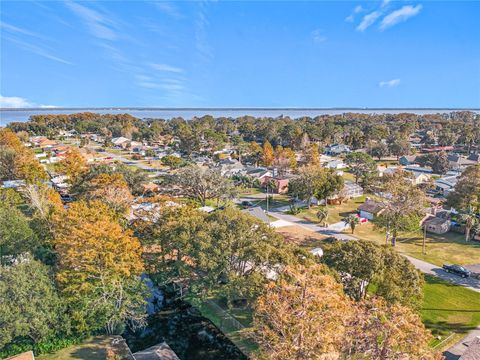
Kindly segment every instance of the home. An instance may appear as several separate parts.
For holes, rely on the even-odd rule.
[[[350,150],[349,146],[342,144],[334,144],[327,146],[325,149],[325,154],[330,155],[338,155],[342,154],[349,153],[351,152],[351,148]]]
[[[329,162],[325,164],[324,163],[324,167],[331,169],[342,169],[346,168],[346,166],[343,162],[342,160],[333,160]]]
[[[418,165],[409,165],[404,168],[405,171],[415,172],[419,172],[428,174],[432,174],[433,172],[433,170],[429,167],[422,167]]]
[[[451,169],[456,170],[463,170],[468,166],[477,164],[477,162],[472,159],[472,160],[469,159],[465,157],[461,156],[457,154],[448,154],[448,159]]]
[[[480,359],[480,337],[478,336],[473,339],[473,340],[469,342],[467,350],[462,354],[458,360],[476,360]]]
[[[417,157],[416,155],[412,155],[408,156],[403,156],[399,158],[399,163],[404,166],[406,166],[410,165],[415,164]]]
[[[277,176],[279,177],[265,177],[265,183],[269,182],[271,186],[273,192],[279,194],[286,194],[288,191],[289,177],[281,177]]]
[[[219,169],[222,176],[229,177],[236,175],[245,174],[246,172],[246,167],[239,161],[235,159],[227,158],[228,159],[221,160],[218,162],[216,167]]]
[[[114,137],[116,138],[112,138],[111,141],[116,148],[120,148],[124,149],[128,147],[131,141],[130,139],[123,137]]]
[[[15,355],[11,357],[5,358],[5,360],[36,360],[32,351],[28,351],[23,353]]]
[[[412,184],[414,185],[418,185],[429,182],[430,180],[430,175],[422,172],[418,172],[414,171],[411,173],[413,173]]]
[[[446,176],[436,180],[434,182],[436,189],[441,195],[446,196],[452,191],[453,191],[455,186],[458,181],[458,175],[454,175],[450,176]]]
[[[12,189],[16,189],[21,188],[26,186],[26,184],[25,180],[6,180],[8,181],[3,181],[1,188],[6,189],[10,188]]]
[[[384,210],[384,206],[380,203],[370,199],[367,199],[367,201],[359,206],[358,210],[360,217],[365,218],[369,220],[373,220],[376,216],[380,215]]]
[[[346,181],[343,189],[341,192],[341,196],[345,197],[346,198],[356,198],[362,196],[364,192],[363,188],[358,184],[353,182],[347,181]]]
[[[427,232],[438,234],[443,234],[450,231],[452,223],[450,217],[451,212],[444,210],[440,210],[436,207],[432,207],[427,215],[421,220],[421,224],[422,228],[425,228]]]
[[[254,180],[258,180],[263,186],[267,183],[268,179],[273,177],[274,176],[273,171],[270,170],[266,168],[258,167],[256,168],[247,168],[246,175],[254,179]]]
[[[475,162],[476,163],[480,163],[480,154],[470,153],[468,157],[467,158],[467,159]]]

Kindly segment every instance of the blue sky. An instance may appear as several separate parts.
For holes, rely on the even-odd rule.
[[[1,103],[2,107],[61,106],[89,107],[117,106],[206,107],[480,107],[480,1],[384,1],[352,2],[222,1],[162,2],[122,1],[75,2],[71,1],[2,1],[0,22],[1,26]]]

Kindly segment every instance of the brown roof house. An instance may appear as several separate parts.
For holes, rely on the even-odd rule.
[[[384,210],[385,209],[383,204],[370,199],[367,199],[367,201],[359,206],[358,209],[360,217],[372,220],[377,216],[381,214]]]
[[[425,227],[427,232],[438,234],[443,234],[449,232],[452,224],[450,218],[450,212],[445,210],[438,210],[437,208],[433,207],[427,215],[422,219],[421,224],[422,228]]]
[[[32,351],[28,351],[20,354],[15,355],[11,357],[6,358],[5,360],[36,360]]]

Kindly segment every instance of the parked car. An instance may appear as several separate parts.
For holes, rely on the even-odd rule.
[[[471,272],[463,267],[459,265],[450,265],[444,264],[443,267],[444,270],[449,273],[454,273],[464,278],[469,277],[471,274]]]
[[[241,205],[244,207],[252,207],[253,205],[254,204],[250,201],[242,201]]]

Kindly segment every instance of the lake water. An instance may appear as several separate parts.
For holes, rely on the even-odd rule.
[[[31,115],[40,114],[69,114],[81,112],[93,112],[101,114],[116,114],[127,113],[131,115],[142,119],[151,118],[157,118],[170,119],[174,117],[181,117],[188,120],[196,116],[211,115],[215,117],[231,117],[235,118],[240,116],[249,115],[257,117],[269,117],[288,116],[292,118],[298,118],[304,116],[308,116],[313,117],[327,114],[332,115],[350,112],[372,114],[382,114],[386,113],[391,114],[406,112],[419,114],[436,113],[447,113],[459,109],[393,109],[371,108],[366,109],[354,108],[291,109],[262,109],[256,108],[246,109],[220,109],[216,108],[208,109],[171,109],[149,108],[103,108],[99,109],[78,108],[74,109],[4,109],[0,110],[0,126],[5,126],[12,122],[24,122],[28,120]],[[480,109],[471,109],[471,111],[480,112]]]

